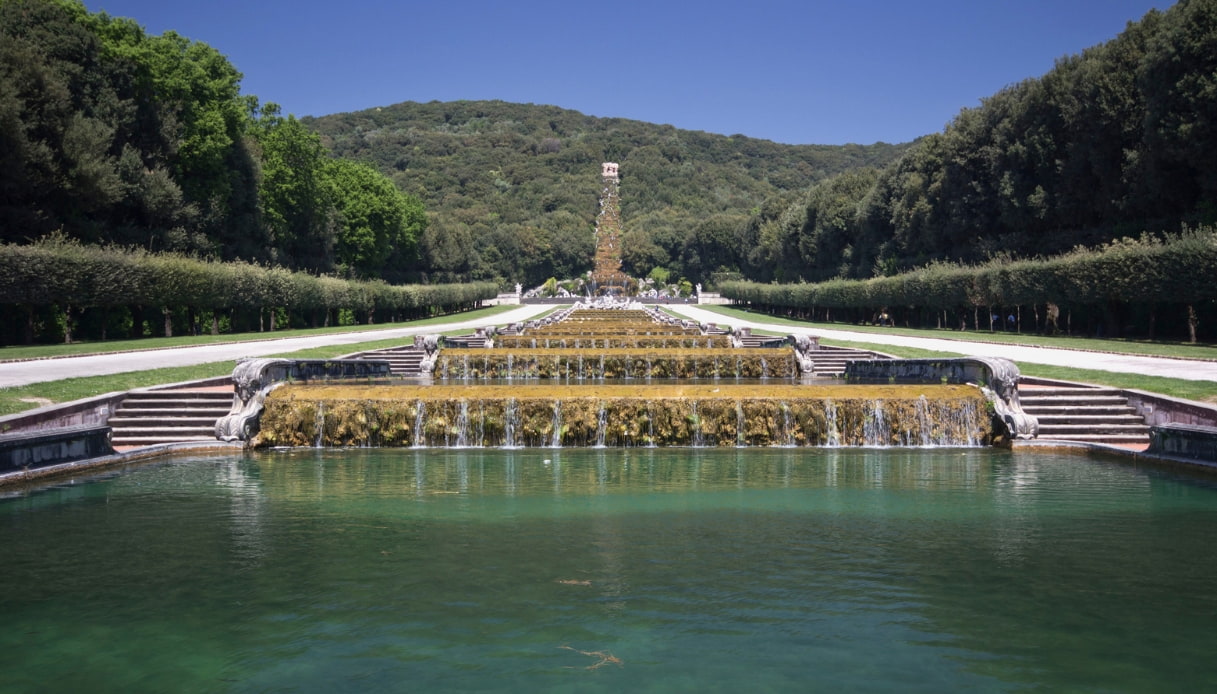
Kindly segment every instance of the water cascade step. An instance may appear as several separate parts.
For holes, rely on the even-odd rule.
[[[267,397],[261,423],[260,446],[416,446],[525,447],[614,446],[975,446],[984,444],[990,426],[982,395],[974,387],[947,385],[672,385],[527,385],[368,386],[290,385],[278,388]]]
[[[473,352],[465,350],[443,351],[437,359],[434,376],[444,382],[464,382],[494,379],[559,379],[565,382],[578,382],[611,379],[788,379],[800,376],[792,348],[780,349],[620,349],[603,349],[590,353],[578,350],[548,349],[480,350]]]

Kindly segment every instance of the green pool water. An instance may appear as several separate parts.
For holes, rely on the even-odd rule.
[[[1098,459],[973,449],[907,450],[768,449],[450,450],[295,451],[179,460],[61,484],[0,500],[0,691],[231,692],[467,692],[1212,691],[1217,687],[1217,487],[1212,480]]]

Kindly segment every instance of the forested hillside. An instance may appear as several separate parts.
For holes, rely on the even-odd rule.
[[[590,270],[601,161],[621,163],[624,270],[642,277],[658,266],[698,282],[719,269],[737,270],[743,262],[738,234],[761,207],[782,207],[814,183],[845,171],[891,163],[908,145],[791,146],[737,135],[730,137],[623,119],[593,117],[559,107],[487,101],[401,103],[364,111],[303,120],[336,156],[369,162],[426,205],[430,223],[421,240],[422,261],[429,278],[446,281],[480,278],[539,284],[549,277],[572,277]]]
[[[887,276],[935,261],[975,263],[991,259],[1051,255],[1143,233],[1179,232],[1181,225],[1217,223],[1217,0],[1181,0],[1165,12],[1152,11],[1109,42],[1060,59],[1048,74],[1012,85],[959,114],[944,131],[921,138],[895,163],[879,170],[854,171],[817,184],[788,206],[769,206],[753,218],[739,240],[746,276],[763,282]]]

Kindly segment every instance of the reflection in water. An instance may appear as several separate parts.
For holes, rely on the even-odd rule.
[[[1030,456],[990,450],[722,449],[600,449],[295,451],[184,461],[52,487],[0,502],[0,615],[0,689],[88,690],[100,682],[122,691],[238,690],[695,691],[910,690],[1156,690],[1166,672],[1181,690],[1202,691],[1213,678],[1212,577],[1217,571],[1210,535],[1217,518],[1217,493],[1209,483],[1075,457]],[[588,671],[575,653],[612,653],[622,666]]]

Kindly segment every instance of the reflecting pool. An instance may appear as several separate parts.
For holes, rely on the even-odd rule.
[[[0,691],[528,691],[630,692],[1070,690],[1204,691],[1217,684],[1217,558],[1211,534],[1217,525],[1217,484],[1212,480],[1100,459],[975,449],[750,449],[359,450],[270,452],[247,456],[180,459],[0,499]]]

